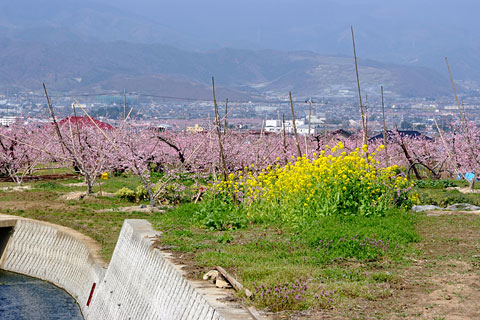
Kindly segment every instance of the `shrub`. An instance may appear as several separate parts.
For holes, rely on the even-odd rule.
[[[234,239],[234,237],[227,232],[225,233],[223,233],[217,237],[216,242],[219,243],[224,244],[232,242]]]
[[[468,203],[473,205],[480,206],[480,196],[474,193],[472,194],[464,194],[456,190],[449,190],[427,189],[419,189],[420,202],[423,204],[429,204],[444,207],[457,203]]]
[[[55,182],[48,181],[46,182],[40,183],[35,186],[42,189],[48,189],[52,190],[57,189],[61,189],[62,187],[61,185]]]
[[[180,203],[185,195],[186,187],[181,183],[177,181],[169,181],[166,185],[158,184],[153,188],[153,192],[157,194],[157,200],[164,204],[172,204],[176,205]]]
[[[218,197],[214,197],[209,199],[208,198],[201,202],[199,206],[199,210],[194,214],[194,220],[201,225],[212,230],[233,230],[242,228],[246,226],[247,222],[243,214],[238,211],[241,209],[235,206],[230,199],[218,199]]]
[[[454,181],[450,180],[445,180],[441,179],[443,180],[419,180],[415,181],[415,186],[422,189],[426,188],[437,189],[441,189],[450,187],[454,187],[458,186],[458,183]]]
[[[127,200],[133,202],[136,200],[136,195],[134,191],[128,188],[124,187],[115,192],[115,195],[119,197],[121,199]]]
[[[136,189],[136,196],[139,200],[140,201],[147,200],[149,198],[148,195],[147,189],[142,185],[138,185]]]

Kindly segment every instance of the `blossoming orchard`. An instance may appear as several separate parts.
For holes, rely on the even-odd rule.
[[[86,116],[72,117],[46,124],[0,126],[0,176],[4,181],[35,188],[23,198],[29,200],[30,194],[61,208],[61,213],[49,208],[18,210],[14,214],[61,222],[88,232],[97,227],[93,235],[112,249],[117,235],[106,241],[105,230],[120,228],[122,219],[149,218],[162,232],[161,243],[175,251],[192,253],[193,264],[208,268],[221,265],[235,271],[241,281],[255,293],[252,304],[276,312],[312,309],[330,309],[351,296],[334,279],[347,277],[352,284],[364,288],[382,281],[389,274],[380,274],[374,265],[409,260],[414,246],[421,239],[416,230],[420,215],[409,212],[413,205],[424,204],[444,206],[476,200],[444,188],[466,183],[451,180],[464,178],[473,190],[480,163],[480,129],[471,123],[460,123],[449,132],[439,130],[437,136],[414,135],[399,131],[389,131],[385,137],[378,136],[365,140],[361,131],[348,136],[334,132],[300,137],[294,134],[230,130],[225,129],[218,119],[202,132],[173,131],[141,126],[133,120],[122,121],[115,127]],[[64,183],[25,183],[47,168],[59,168],[83,180],[82,186],[69,187]],[[71,188],[83,188],[81,201],[71,201],[63,196],[80,191]],[[349,263],[361,264],[366,272],[349,271]],[[109,194],[111,198],[102,196],[102,183]],[[421,189],[423,185],[433,185],[432,189]],[[87,220],[83,225],[76,222],[82,219]],[[431,190],[441,186],[436,194]],[[122,206],[133,211],[122,211]]]
[[[296,201],[300,207],[314,208],[323,214],[345,210],[352,206],[366,214],[375,210],[383,211],[386,203],[395,198],[396,187],[402,194],[412,184],[405,180],[412,177],[451,178],[469,172],[476,173],[479,169],[479,129],[473,125],[442,134],[441,138],[430,139],[423,136],[409,137],[394,132],[390,134],[386,146],[383,139],[374,140],[362,146],[361,134],[355,134],[348,138],[334,135],[310,136],[300,140],[297,149],[295,137],[272,134],[235,131],[229,130],[220,136],[224,162],[220,158],[220,144],[214,130],[198,133],[166,131],[162,132],[149,128],[139,128],[133,121],[125,122],[118,127],[100,128],[92,119],[84,121],[64,121],[58,124],[58,132],[54,125],[33,126],[13,125],[9,127],[0,127],[0,174],[9,177],[19,185],[24,177],[42,166],[53,164],[66,166],[84,177],[89,193],[102,172],[127,172],[140,178],[153,205],[155,201],[155,193],[150,177],[152,170],[163,172],[173,179],[177,174],[188,173],[201,177],[209,177],[213,181],[224,180],[213,189],[218,190],[231,188],[231,195],[238,201],[249,203],[257,199],[279,203],[276,199],[281,195],[281,202]],[[359,193],[358,187],[371,193],[371,197],[356,200],[352,204],[343,201],[343,197]],[[342,203],[343,209],[328,202],[319,203],[317,199],[328,199]],[[388,196],[383,192],[388,189],[394,193]],[[228,174],[227,180],[221,175],[224,171]]]

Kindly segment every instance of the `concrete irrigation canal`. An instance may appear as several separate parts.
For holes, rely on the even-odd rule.
[[[155,241],[160,234],[145,220],[125,220],[111,260],[109,265],[101,258],[99,245],[87,236],[68,228],[40,221],[5,215],[0,215],[0,269],[17,273],[2,273],[6,280],[0,279],[0,319],[66,319],[116,319],[176,319],[209,320],[232,319],[253,319],[245,308],[232,302],[222,302],[229,294],[204,282],[187,280],[184,276],[181,267],[172,263],[167,254],[155,248]],[[41,298],[49,295],[50,289],[55,292],[51,297],[56,304],[51,309]],[[22,304],[28,300],[24,315],[15,317],[16,305]],[[27,314],[40,310],[50,315],[43,317],[38,313],[32,318]],[[18,276],[21,274],[47,281],[56,285]],[[55,311],[69,313],[66,318],[64,313],[54,316]],[[2,308],[12,313],[5,317]],[[26,289],[28,285],[34,285],[33,289]],[[7,297],[2,297],[2,292],[6,293]]]
[[[47,282],[33,278],[0,270],[0,316],[2,320],[35,319],[68,320],[66,319],[79,320],[83,319],[79,306],[73,298],[65,291]]]

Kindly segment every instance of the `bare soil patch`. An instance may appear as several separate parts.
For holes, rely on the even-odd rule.
[[[99,192],[91,194],[90,195],[83,191],[74,191],[61,195],[59,199],[62,200],[73,200],[77,201],[88,198],[95,198],[99,196],[106,197],[112,197],[116,196],[113,193],[103,192],[100,194]]]
[[[473,193],[480,193],[480,189],[473,189],[473,190],[467,187],[448,187],[447,190],[457,190],[462,193],[466,194]]]
[[[440,210],[436,211],[429,212],[425,215],[429,216],[433,216],[452,215],[456,215],[467,214],[465,215],[471,214],[476,215],[480,214],[480,211],[476,210],[477,211],[457,211]]]
[[[426,319],[439,320],[480,319],[480,216],[473,214],[467,214],[460,212],[451,212],[446,215],[424,216],[418,227],[424,241],[418,244],[420,255],[412,260],[412,264],[400,270],[401,280],[397,283],[385,283],[393,291],[391,296],[372,301],[364,300],[353,300],[339,306],[335,309],[300,313],[293,315],[291,319]]]
[[[78,177],[78,174],[74,174],[69,173],[65,174],[61,174],[41,175],[25,176],[23,179],[24,182],[39,181],[43,181],[54,180],[63,179],[74,178]],[[13,182],[13,180],[9,177],[3,177],[5,178],[0,178],[0,182]]]
[[[0,195],[0,203],[1,205],[0,212],[6,213],[13,212],[20,210],[26,211],[33,210],[40,211],[61,210],[66,208],[65,203],[56,201],[55,199],[56,195],[46,191],[20,192],[8,192]]]
[[[87,184],[84,182],[80,182],[76,183],[68,183],[62,184],[63,186],[68,187],[87,187]],[[105,183],[101,182],[98,182],[94,185],[99,186],[97,185],[102,185]]]
[[[133,212],[152,213],[161,213],[165,211],[157,207],[152,207],[149,205],[137,205],[135,206],[119,207],[111,208],[107,209],[97,210],[97,212]]]
[[[26,190],[30,190],[32,189],[30,185],[29,187],[28,185],[26,186],[18,186],[6,187],[0,188],[1,191],[8,192],[22,192]]]

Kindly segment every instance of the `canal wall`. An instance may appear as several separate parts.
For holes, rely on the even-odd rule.
[[[154,242],[159,234],[152,229],[149,223],[144,220],[125,220],[110,265],[96,295],[92,302],[92,309],[88,315],[92,319],[210,319],[215,320],[223,318],[189,283],[162,254],[159,250],[154,249]]]
[[[11,229],[9,237],[0,260],[0,268],[48,281],[67,291],[78,303],[84,315],[88,312],[87,303],[93,283],[99,283],[105,276],[107,264],[100,255],[100,248],[97,243],[90,238],[78,232],[68,228],[56,225],[23,218],[7,216],[0,216],[0,229]]]
[[[237,305],[219,302],[219,298],[224,298],[228,295],[198,282],[186,280],[179,266],[172,263],[166,254],[155,248],[155,241],[159,235],[146,220],[125,220],[109,266],[100,257],[100,248],[93,240],[71,229],[51,224],[23,218],[0,215],[0,230],[11,230],[6,246],[0,250],[0,268],[49,281],[66,290],[77,300],[85,319],[173,319],[206,319],[210,320],[229,319],[252,319],[246,310]],[[5,239],[5,231],[0,239]]]

